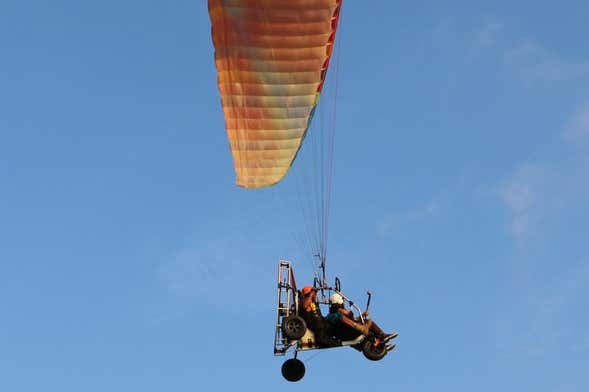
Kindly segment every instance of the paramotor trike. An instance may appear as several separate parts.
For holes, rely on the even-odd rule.
[[[305,375],[305,366],[297,357],[298,352],[311,350],[350,346],[362,352],[367,359],[375,361],[382,359],[388,352],[385,343],[380,340],[372,333],[358,335],[350,340],[337,340],[337,344],[322,345],[318,340],[315,331],[308,327],[303,314],[301,292],[297,288],[293,270],[290,261],[280,261],[278,275],[278,298],[275,331],[274,354],[278,356],[283,356],[292,348],[294,352],[294,358],[285,361],[282,367],[282,375],[289,381],[299,381]],[[363,311],[341,291],[339,279],[336,278],[335,287],[330,287],[315,280],[315,287],[322,292],[321,298],[317,299],[318,304],[328,305],[326,298],[332,293],[337,293],[342,297],[350,309],[355,309],[359,315],[359,320],[363,325],[366,321]],[[371,293],[368,293],[367,309],[370,303]]]

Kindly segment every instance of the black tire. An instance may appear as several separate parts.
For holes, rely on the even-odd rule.
[[[304,377],[305,373],[305,367],[303,362],[297,359],[293,358],[284,362],[281,369],[281,373],[286,380],[292,382],[296,382],[300,380]]]
[[[362,351],[365,357],[370,360],[375,361],[381,360],[387,353],[386,349],[386,345],[383,343],[378,343],[376,346],[373,339],[366,339],[363,344]]]
[[[287,317],[283,318],[281,327],[284,336],[291,340],[297,340],[303,337],[307,329],[305,321],[301,317],[294,315]]]

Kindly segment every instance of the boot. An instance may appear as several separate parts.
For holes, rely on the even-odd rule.
[[[383,339],[384,343],[386,343],[395,338],[398,336],[398,333],[394,332],[396,333],[386,334],[385,334]]]
[[[386,352],[388,352],[392,350],[396,347],[396,344],[393,344],[386,347]]]

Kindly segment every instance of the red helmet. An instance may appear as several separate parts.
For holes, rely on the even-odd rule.
[[[302,292],[301,290],[303,296],[307,296],[313,293],[313,294],[316,293],[317,289],[313,286],[305,286],[304,288],[303,286]]]

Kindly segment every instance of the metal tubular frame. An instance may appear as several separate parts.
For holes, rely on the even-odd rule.
[[[274,348],[274,355],[280,356],[284,355],[288,349],[297,342],[290,343],[283,335],[282,332],[281,322],[284,317],[290,316],[293,312],[296,314],[298,307],[298,298],[295,293],[297,292],[296,284],[291,264],[289,261],[279,260],[277,298],[278,302],[276,318]]]

